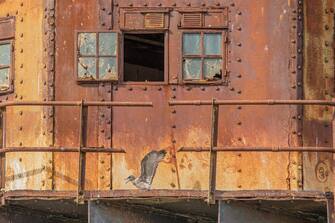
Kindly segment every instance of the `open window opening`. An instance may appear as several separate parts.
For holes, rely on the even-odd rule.
[[[165,37],[164,33],[138,34],[130,34],[128,33],[124,35],[124,81],[129,82],[164,82],[164,63]]]

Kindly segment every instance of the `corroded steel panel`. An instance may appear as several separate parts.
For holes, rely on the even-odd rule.
[[[107,156],[99,158],[94,154],[87,156],[86,188],[135,188],[130,184],[125,184],[124,178],[130,175],[139,175],[141,160],[151,150],[165,149],[168,153],[163,162],[159,164],[152,188],[185,189],[208,189],[209,160],[208,153],[176,153],[178,148],[184,146],[210,146],[210,107],[168,107],[168,100],[255,99],[273,98],[280,99],[298,99],[298,89],[291,86],[296,84],[297,54],[297,46],[290,43],[297,40],[297,16],[298,2],[281,0],[274,2],[263,0],[258,2],[237,1],[233,3],[208,1],[205,5],[201,1],[180,2],[176,3],[152,1],[114,1],[113,18],[102,16],[100,3],[93,1],[58,1],[56,13],[57,38],[56,45],[56,100],[82,100],[151,101],[155,105],[151,108],[110,108],[89,109],[88,134],[88,146],[122,147],[126,150],[126,154],[114,154],[112,163]],[[112,90],[110,84],[77,83],[74,69],[75,53],[74,30],[87,30],[106,29],[107,22],[112,21],[113,30],[118,31],[120,10],[125,8],[148,7],[172,7],[169,19],[169,44],[166,54],[170,60],[165,59],[170,86],[163,84],[115,84]],[[228,82],[221,85],[183,85],[181,79],[181,39],[182,31],[177,27],[180,21],[179,10],[192,7],[198,8],[224,7],[228,9],[227,58]],[[298,127],[297,110],[296,106],[266,107],[225,106],[220,108],[219,131],[219,145],[238,146],[300,146],[300,133]],[[217,189],[297,189],[301,187],[299,154],[293,153],[270,154],[238,153],[218,154],[217,177]],[[78,108],[57,108],[55,124],[56,132],[55,138],[57,146],[78,146]],[[55,177],[56,189],[75,189],[77,175],[77,154],[55,154]],[[112,185],[107,184],[111,175]],[[110,176],[107,171],[113,171]]]
[[[305,54],[304,94],[306,99],[326,99],[331,100],[334,96],[334,27],[334,13],[335,2],[331,0],[315,1],[310,0],[305,2]],[[304,112],[304,121],[303,125],[304,131],[304,146],[333,146],[332,131],[332,127],[331,122],[333,118],[333,110],[324,106],[315,107],[307,106]],[[310,153],[304,155],[304,184],[306,190],[317,190],[328,191],[333,189],[333,159],[331,154],[322,154]]]
[[[12,1],[0,1],[0,17],[12,16],[15,17],[15,39],[14,43],[15,69],[15,93],[1,96],[1,100],[43,100],[43,79],[41,74],[43,69],[43,52],[44,46],[43,42],[44,34],[43,28],[44,10],[44,1],[22,1],[16,0]],[[7,162],[6,163],[6,185],[7,189],[51,189],[51,184],[49,178],[52,167],[51,155],[48,153],[35,154],[27,153],[13,153],[6,155]],[[43,109],[39,108],[25,108],[17,107],[7,109],[6,120],[6,146],[49,146],[47,137],[41,133],[46,131],[43,124]]]

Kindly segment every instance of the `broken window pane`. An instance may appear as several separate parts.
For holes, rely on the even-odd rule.
[[[195,59],[184,59],[183,68],[183,75],[184,79],[189,80],[191,80],[200,79],[201,69],[201,59],[197,59],[199,58]]]
[[[1,45],[0,46],[0,66],[10,66],[11,56],[11,45],[9,44],[3,44]]]
[[[222,49],[222,35],[220,34],[214,33],[210,33],[212,34],[205,34],[204,37],[204,46],[205,54],[208,55],[221,55]]]
[[[117,40],[116,42],[117,34],[115,33],[100,33],[99,36],[99,55],[108,56],[115,56],[116,54],[116,48],[117,50],[116,44]]]
[[[204,72],[204,78],[207,80],[217,80],[222,79],[222,59],[204,59],[204,68],[203,66]]]
[[[96,34],[94,33],[80,33],[78,36],[78,44],[80,52],[80,55],[96,55]]]
[[[99,78],[105,80],[117,80],[117,62],[115,57],[107,57],[103,58],[100,58],[99,61]]]
[[[190,33],[188,34],[184,34],[183,37],[183,51],[184,55],[201,55],[201,51],[200,34]]]
[[[0,69],[0,91],[8,90],[9,86],[9,80],[10,68],[6,68],[4,69]]]
[[[78,77],[81,79],[96,79],[96,59],[94,58],[79,58],[78,65]]]

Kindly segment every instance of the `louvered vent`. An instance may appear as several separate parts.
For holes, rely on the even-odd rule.
[[[145,28],[164,28],[164,13],[147,13],[146,15],[145,13],[144,24]]]
[[[202,27],[202,13],[183,13],[182,18],[182,27]]]

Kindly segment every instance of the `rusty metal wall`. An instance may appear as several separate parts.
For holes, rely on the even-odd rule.
[[[1,100],[73,100],[116,101],[150,101],[155,105],[151,108],[89,108],[86,146],[125,148],[126,154],[87,154],[85,189],[135,189],[131,184],[125,184],[124,179],[131,174],[139,175],[141,159],[151,150],[166,149],[169,154],[159,166],[153,184],[153,189],[203,189],[208,189],[209,153],[176,152],[182,146],[208,147],[210,143],[210,107],[170,107],[167,100],[256,99],[302,99],[302,86],[304,86],[305,98],[318,99],[324,95],[331,96],[332,84],[333,51],[329,47],[331,43],[318,47],[321,35],[323,42],[331,37],[333,24],[332,1],[323,1],[323,6],[310,1],[288,0],[271,1],[267,0],[252,1],[234,0],[208,1],[204,2],[196,0],[189,1],[127,0],[20,1],[0,1],[0,16],[16,16],[15,67],[15,94],[1,96]],[[168,60],[168,83],[157,84],[103,83],[78,83],[75,71],[75,30],[111,30],[120,31],[119,17],[120,9],[135,7],[161,7],[170,8]],[[325,145],[330,142],[329,112],[306,108],[304,115],[298,106],[264,107],[229,106],[220,108],[218,146],[278,146]],[[319,165],[326,165],[330,157],[323,155],[304,155],[297,153],[219,153],[217,165],[217,190],[265,189],[330,189],[329,181],[318,183],[314,169]],[[227,57],[228,82],[220,85],[193,85],[181,83],[181,39],[182,31],[178,28],[179,14],[176,9],[209,7],[228,7]],[[62,108],[17,108],[8,110],[7,146],[50,146],[79,147],[79,108]],[[7,154],[7,189],[42,189],[73,190],[77,188],[78,165],[78,153],[35,154]],[[316,30],[316,22],[305,16],[313,18],[320,16],[325,19],[325,25]],[[314,73],[327,73],[326,82],[314,81]],[[302,54],[306,54],[305,78],[302,82]],[[303,21],[305,25],[305,51],[302,50]],[[318,137],[311,133],[316,129],[321,130]],[[328,92],[316,91],[325,85]],[[315,60],[315,52],[325,55]],[[317,14],[321,12],[326,16]]]
[[[179,189],[208,189],[208,153],[176,153],[177,149],[182,146],[210,146],[210,107],[168,107],[168,100],[216,99],[263,99],[267,98],[286,99],[295,99],[300,97],[298,84],[300,63],[297,51],[299,27],[297,22],[301,5],[295,0],[228,1],[176,1],[114,1],[112,8],[109,1],[56,1],[56,75],[55,84],[56,100],[82,100],[150,101],[154,104],[153,108],[137,108],[89,109],[88,140],[86,145],[125,148],[127,154],[114,154],[112,161],[109,156],[99,157],[94,153],[87,157],[86,176],[86,188],[113,189],[135,188],[130,184],[124,184],[124,178],[131,174],[138,175],[140,171],[140,161],[148,151],[164,148],[168,150],[168,155],[164,163],[160,163],[152,188]],[[229,85],[188,85],[178,84],[181,62],[181,32],[178,28],[178,13],[172,9],[170,19],[168,66],[170,84],[140,85],[123,83],[112,86],[107,83],[77,84],[74,68],[74,30],[111,29],[119,31],[119,8],[144,7],[169,7],[173,8],[210,7],[219,5],[228,7],[229,13],[228,52]],[[219,145],[242,146],[290,146],[301,145],[301,133],[299,129],[298,110],[295,106],[278,108],[229,106],[220,108]],[[301,154],[293,153],[270,154],[236,153],[218,154],[217,189],[235,190],[244,189],[302,189],[301,168]],[[79,110],[74,108],[58,108],[55,117],[55,143],[59,146],[78,146]],[[55,154],[55,173],[54,180],[56,189],[72,189],[76,188],[78,154]],[[113,180],[110,186],[110,176]],[[100,5],[111,6],[107,8]]]
[[[326,99],[331,100],[334,96],[334,14],[335,2],[331,0],[315,1],[310,0],[305,2],[305,45],[304,52],[305,56],[304,85],[304,93],[306,99]],[[331,146],[333,142],[332,128],[333,110],[323,106],[319,107],[313,107],[307,106],[304,112],[304,121],[303,125],[304,131],[304,146]],[[303,164],[304,162],[304,184],[306,190],[316,190],[329,191],[333,190],[333,157],[329,154],[322,154],[310,153],[304,155]]]
[[[10,1],[0,1],[0,17],[4,17],[11,16],[15,17],[14,66],[15,68],[14,93],[0,96],[0,101],[11,100],[23,101],[26,100],[43,100],[45,96],[44,92],[46,87],[43,83],[45,79],[44,64],[47,57],[47,50],[44,51],[44,41],[46,34],[43,25],[45,22],[45,16],[48,11],[44,1],[36,1],[32,0],[24,1],[16,0]],[[6,155],[6,189],[51,189],[51,181],[52,157],[50,153],[15,153]],[[5,146],[50,146],[50,136],[46,131],[44,122],[46,114],[44,110],[38,107],[30,108],[17,107],[15,108],[8,108],[6,118],[6,139]]]

